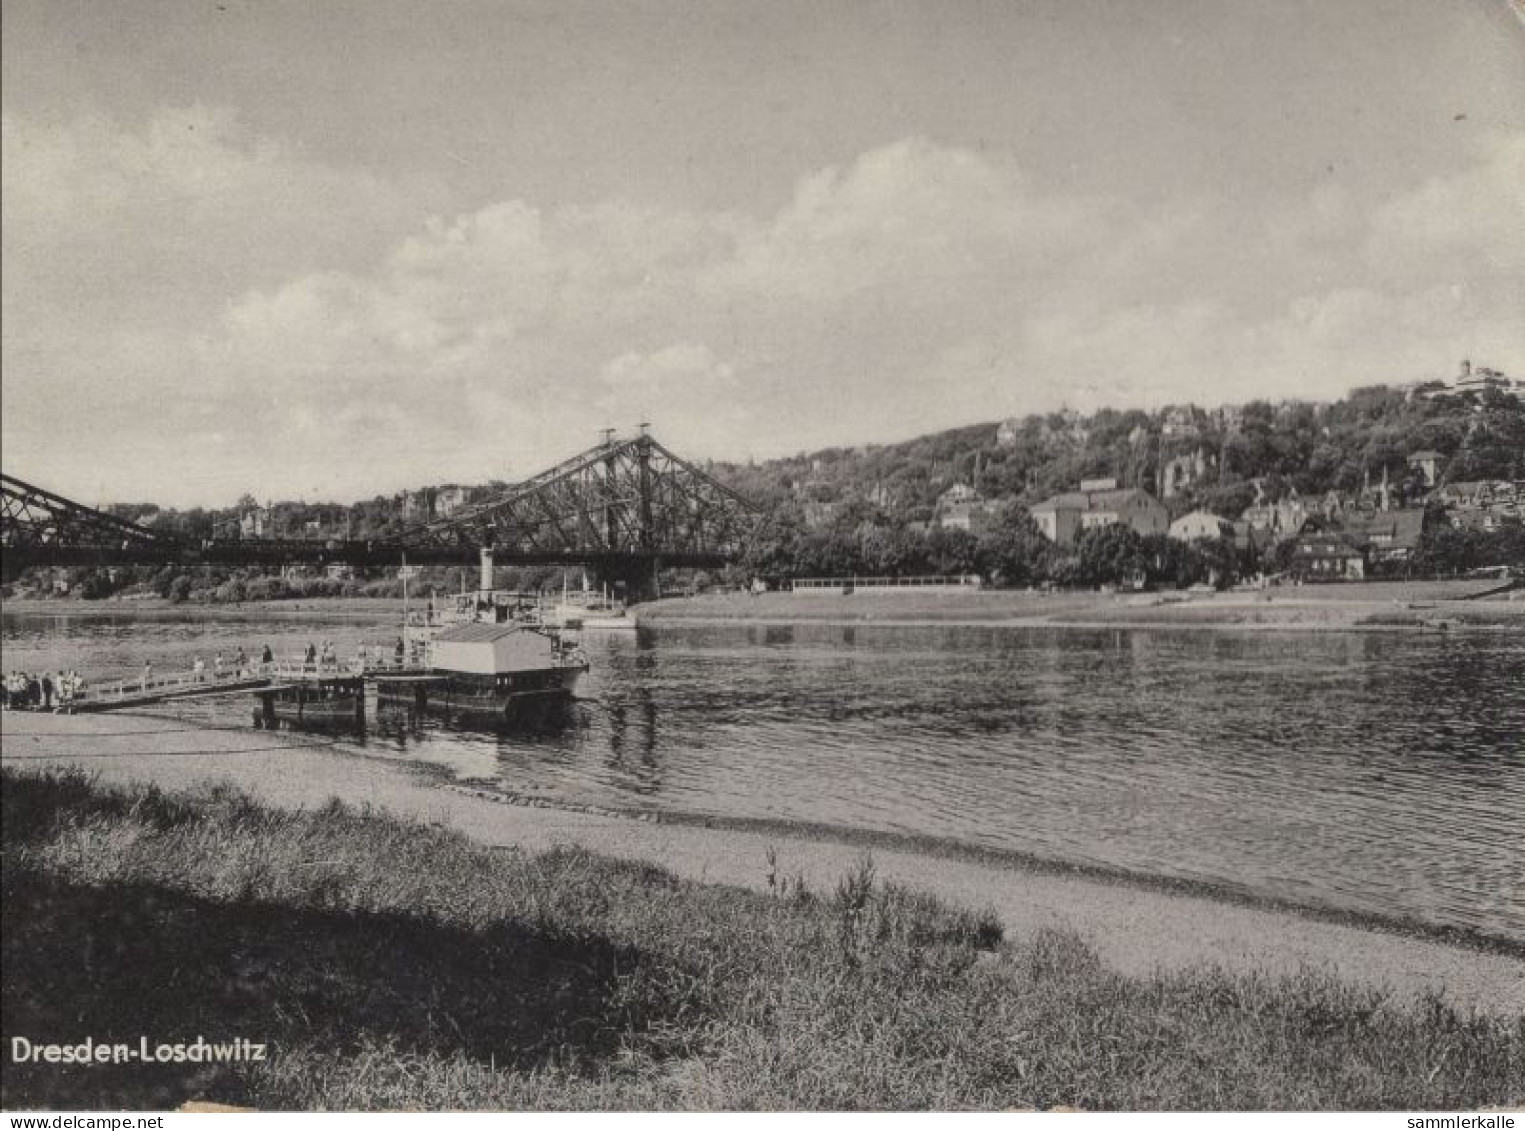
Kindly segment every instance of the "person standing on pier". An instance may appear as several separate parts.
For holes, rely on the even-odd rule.
[[[145,661],[143,667],[141,677],[141,689],[145,694],[148,690],[152,679],[152,667],[151,662]]]
[[[223,657],[219,649],[214,655],[213,665],[214,681],[220,681],[224,678],[225,672],[225,665]]]
[[[205,662],[199,655],[195,659],[193,667],[193,676],[194,682],[199,683],[203,682],[205,673]]]
[[[241,679],[247,676],[248,661],[243,647],[239,646],[236,652],[233,663],[236,677]]]
[[[273,663],[273,653],[271,648],[268,643],[263,646],[261,657],[261,667],[267,675]]]
[[[46,711],[52,711],[52,703],[55,686],[52,676],[45,671],[41,677],[41,701],[42,709]]]

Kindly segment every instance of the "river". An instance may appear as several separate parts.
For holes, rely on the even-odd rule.
[[[646,628],[637,634],[586,637],[592,669],[566,722],[532,732],[487,732],[374,712],[351,742],[369,756],[408,760],[555,800],[674,814],[798,822],[948,842],[1209,885],[1254,897],[1470,930],[1525,943],[1525,633],[1450,634],[830,626],[743,626]],[[282,655],[328,639],[347,657],[359,642],[391,644],[393,630],[351,619],[3,615],[4,668],[77,668],[95,678],[133,675],[147,658],[162,673],[241,645],[253,656],[267,641]],[[175,713],[227,726],[251,720],[248,699],[173,707]]]

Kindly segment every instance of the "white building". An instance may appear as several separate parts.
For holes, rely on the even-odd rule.
[[[1211,512],[1199,509],[1191,512],[1175,520],[1170,524],[1168,533],[1171,538],[1179,541],[1190,542],[1203,540],[1230,539],[1234,538],[1234,527],[1231,521]]]

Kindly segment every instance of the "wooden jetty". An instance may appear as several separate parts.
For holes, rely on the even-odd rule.
[[[384,674],[391,678],[423,679],[421,667],[380,661],[347,665],[288,662],[252,665],[220,676],[206,673],[175,673],[148,679],[131,679],[88,686],[66,704],[58,703],[60,709],[80,713],[95,713],[149,706],[168,702],[211,698],[236,694],[253,694],[263,699],[276,717],[308,718],[341,710],[334,701],[337,691],[357,699],[362,712],[366,681]],[[288,713],[282,703],[293,703],[297,709]]]
[[[252,691],[266,687],[271,683],[271,676],[262,674],[225,676],[220,678],[177,674],[160,679],[123,681],[99,686],[89,686],[63,708],[78,713],[95,713],[153,705],[165,702],[215,697]]]

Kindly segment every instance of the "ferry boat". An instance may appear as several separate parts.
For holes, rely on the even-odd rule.
[[[490,589],[491,556],[483,551],[483,588],[440,606],[432,604],[423,615],[409,618],[404,631],[404,643],[410,662],[402,671],[374,673],[379,702],[401,704],[420,710],[431,709],[512,719],[530,711],[570,700],[582,675],[589,669],[586,657],[572,631],[543,617],[538,601],[528,595]]]
[[[634,631],[637,627],[635,618],[631,616],[623,603],[612,598],[608,594],[589,590],[586,586],[580,591],[564,590],[560,599],[546,615],[547,620],[562,627],[595,631]]]

